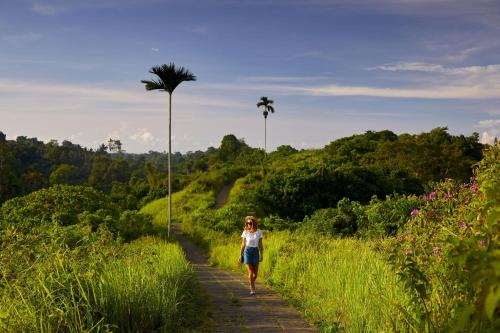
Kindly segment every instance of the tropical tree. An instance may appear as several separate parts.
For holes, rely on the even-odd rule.
[[[172,192],[171,169],[171,120],[172,98],[172,93],[179,84],[185,81],[196,81],[196,76],[192,74],[189,70],[183,67],[176,67],[174,63],[167,64],[169,65],[164,64],[160,66],[153,66],[149,72],[158,76],[158,79],[146,80],[140,80],[145,86],[146,90],[161,90],[169,93],[169,141],[168,164],[168,186],[169,188],[168,193],[168,237],[170,237],[171,219],[171,196]]]
[[[274,109],[272,105],[273,104],[273,100],[272,100],[267,97],[263,96],[259,101],[257,104],[257,108],[263,107],[264,111],[263,110],[263,114],[265,121],[265,132],[264,153],[264,158],[266,157],[267,145],[267,119],[269,112],[274,113]]]

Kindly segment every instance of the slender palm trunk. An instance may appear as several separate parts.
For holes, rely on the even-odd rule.
[[[171,168],[171,119],[172,99],[172,95],[173,94],[169,93],[169,142],[168,163],[168,230],[167,235],[169,239],[170,237],[171,221],[171,197],[172,193]]]
[[[265,156],[264,154],[264,159],[266,159],[267,155],[267,117],[265,117],[265,139],[264,150]]]

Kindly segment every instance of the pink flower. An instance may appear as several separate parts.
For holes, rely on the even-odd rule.
[[[432,255],[435,256],[437,256],[438,255],[440,251],[440,247],[439,246],[435,246],[433,250],[433,251]]]
[[[477,193],[478,189],[478,186],[477,185],[473,185],[471,188],[472,193]]]
[[[433,190],[431,193],[430,191],[428,198],[429,196],[429,200],[433,200],[435,198],[436,194],[435,190],[434,192]]]
[[[479,247],[481,248],[485,248],[485,240],[480,240],[479,243]]]
[[[414,217],[418,216],[419,215],[419,211],[418,209],[414,209],[411,213],[411,216]]]
[[[459,227],[463,228],[467,228],[467,224],[463,221],[462,221],[459,223]]]
[[[445,193],[444,196],[446,199],[451,199],[452,197],[452,195],[448,192],[449,193]]]

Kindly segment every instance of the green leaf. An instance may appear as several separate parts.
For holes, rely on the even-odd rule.
[[[500,300],[500,288],[497,287],[499,286],[491,286],[488,295],[486,296],[484,308],[487,316],[490,320],[493,320],[493,315],[496,308]]]

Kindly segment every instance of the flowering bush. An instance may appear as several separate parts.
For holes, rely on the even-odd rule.
[[[411,292],[413,310],[409,311],[404,310],[409,328],[419,332],[433,332],[454,331],[479,332],[497,331],[500,327],[499,313],[500,287],[500,176],[500,145],[496,143],[486,151],[484,160],[480,162],[469,184],[460,185],[449,179],[437,184],[432,192],[423,197],[421,207],[412,211],[410,219],[404,231],[394,239],[389,260],[396,269],[406,288]]]

